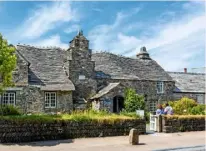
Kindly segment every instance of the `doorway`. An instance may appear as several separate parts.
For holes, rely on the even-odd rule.
[[[115,96],[113,99],[113,111],[114,113],[118,113],[123,110],[121,109],[124,109],[124,98],[121,96]]]

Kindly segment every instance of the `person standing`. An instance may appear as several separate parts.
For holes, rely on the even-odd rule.
[[[173,110],[171,106],[167,103],[166,102],[166,106],[164,110],[164,114],[169,115],[173,115]]]
[[[156,115],[159,115],[164,114],[164,110],[161,104],[160,105],[159,103],[158,108],[156,111]]]

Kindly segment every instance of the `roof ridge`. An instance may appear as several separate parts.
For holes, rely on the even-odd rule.
[[[130,59],[137,60],[141,61],[141,60],[137,58],[127,57],[123,55],[119,54],[117,54],[110,52],[104,51],[100,51],[102,52],[96,52],[91,54],[107,54],[112,56],[121,57],[126,59]],[[154,61],[154,60],[153,59],[153,61]]]
[[[178,72],[166,71],[168,73],[180,74],[184,74],[197,75],[205,75],[205,73],[200,73],[190,72],[184,73],[186,72]]]
[[[46,49],[44,50],[49,49],[56,49],[67,50],[65,49],[60,47],[54,46],[38,46],[30,45],[22,44],[18,44],[15,46],[26,47],[34,48],[41,49]]]

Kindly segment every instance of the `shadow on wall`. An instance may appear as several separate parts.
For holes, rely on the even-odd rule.
[[[69,139],[65,140],[56,140],[42,141],[31,142],[23,143],[2,143],[2,145],[9,146],[13,146],[17,145],[22,146],[55,146],[61,144],[73,143],[74,141],[72,139]]]

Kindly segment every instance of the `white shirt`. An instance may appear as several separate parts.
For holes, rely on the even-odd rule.
[[[164,110],[164,113],[172,115],[173,114],[173,110],[171,106],[167,106]]]

